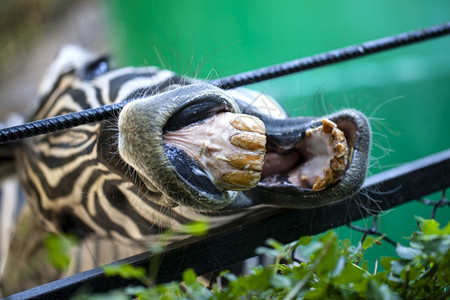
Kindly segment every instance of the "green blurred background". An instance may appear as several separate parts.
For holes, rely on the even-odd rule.
[[[254,0],[242,1],[109,0],[98,1],[84,0],[1,0],[0,8],[0,121],[12,111],[23,111],[36,93],[37,85],[60,47],[68,43],[76,43],[95,52],[112,54],[115,66],[138,65],[158,65],[184,75],[213,79],[399,33],[450,21],[450,0],[422,1],[417,0],[377,1],[282,1]],[[450,36],[438,39],[258,84],[248,87],[272,95],[292,115],[321,115],[348,107],[359,109],[370,117],[373,130],[373,146],[370,173],[374,174],[392,167],[450,148]],[[383,213],[378,228],[395,240],[407,244],[404,238],[416,229],[415,216],[430,217],[432,209],[417,202],[412,202]],[[393,255],[394,248],[384,243],[371,249],[369,259],[384,255]],[[362,235],[340,227],[338,232],[342,238],[351,238],[356,243]],[[437,218],[442,224],[449,221],[450,207],[437,211]],[[355,223],[363,227],[372,225],[369,219]],[[431,199],[438,199],[441,195],[435,194]]]
[[[208,79],[226,76],[382,37],[450,21],[450,1],[444,1],[349,1],[237,1],[129,1],[109,0],[104,2],[107,17],[110,47],[115,56],[117,65],[158,65],[181,74]],[[434,40],[274,80],[248,87],[272,95],[292,116],[325,114],[346,107],[358,108],[370,117],[373,130],[373,146],[370,173],[374,173],[450,148],[450,36]],[[383,213],[377,228],[398,242],[409,243],[404,238],[417,228],[414,216],[430,217],[432,209],[415,201]],[[369,250],[369,259],[383,255],[394,255],[394,248],[384,243]],[[356,243],[361,235],[346,228],[338,228],[341,238],[351,238]],[[450,211],[448,207],[437,211],[437,219],[442,223],[448,223]],[[361,226],[371,226],[371,219],[355,222]],[[438,199],[442,195],[436,194],[431,199]]]

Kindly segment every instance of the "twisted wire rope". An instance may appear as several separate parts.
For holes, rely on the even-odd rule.
[[[448,22],[426,28],[370,41],[357,45],[342,48],[311,56],[290,61],[283,63],[214,80],[208,83],[223,89],[230,89],[235,88],[308,70],[356,58],[415,43],[450,34],[450,22]],[[0,144],[13,142],[22,139],[66,129],[85,124],[106,120],[118,115],[120,111],[126,104],[132,100],[129,101],[102,106],[81,111],[53,117],[6,128],[0,129]]]

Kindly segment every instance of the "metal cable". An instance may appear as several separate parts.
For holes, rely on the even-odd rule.
[[[379,39],[363,43],[363,44],[351,46],[316,55],[287,62],[280,64],[259,69],[216,80],[211,83],[223,89],[229,89],[263,81],[307,70],[336,63],[371,54],[399,47],[442,36],[450,33],[450,22],[446,23],[437,25],[420,30],[413,31]]]
[[[308,57],[295,60],[276,65],[255,70],[212,81],[209,83],[223,89],[229,89],[243,86],[315,68],[328,65],[387,50],[450,34],[450,22],[419,30],[413,31],[379,39],[371,41],[358,45],[343,48]],[[117,116],[126,103],[118,103],[53,117],[48,119],[39,120],[24,124],[6,128],[0,129],[0,144],[9,143],[22,139],[38,135],[45,134],[81,125],[105,120]]]
[[[52,117],[6,128],[0,130],[0,144],[8,143],[30,137],[54,132],[75,127],[81,125],[97,122],[113,118],[113,117],[118,115],[118,112],[131,100],[94,108],[88,109],[81,111]]]

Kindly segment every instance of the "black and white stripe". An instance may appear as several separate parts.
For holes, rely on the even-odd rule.
[[[126,242],[148,240],[165,229],[175,227],[192,220],[207,219],[213,226],[225,223],[246,212],[241,212],[234,216],[206,216],[184,207],[168,208],[155,203],[129,180],[134,176],[129,166],[124,166],[117,153],[114,128],[107,121],[99,124],[84,125],[73,129],[28,139],[20,151],[22,159],[18,161],[18,173],[25,191],[35,212],[42,216],[47,228],[52,231],[69,231],[82,235],[93,233],[98,237],[106,237]],[[58,76],[51,74],[46,77],[55,80],[55,84],[45,84],[54,88],[40,96],[39,103],[30,120],[46,118],[53,116],[131,99],[138,99],[163,91],[173,85],[193,83],[193,80],[181,78],[172,72],[151,67],[134,68],[130,67],[112,70],[105,67],[106,61],[81,52],[83,65],[75,65],[72,69],[65,63],[64,72]],[[104,161],[100,150],[103,146],[109,154],[120,166],[113,171]],[[112,130],[110,138],[102,140],[100,135],[105,130]],[[96,75],[87,76],[87,68]]]
[[[183,206],[170,208],[151,201],[151,190],[144,191],[132,180],[137,176],[131,168],[120,159],[117,149],[117,128],[114,120],[100,123],[80,126],[73,129],[36,137],[26,140],[15,150],[16,170],[31,209],[33,217],[43,222],[45,230],[52,232],[67,232],[76,234],[87,239],[83,246],[91,257],[106,247],[113,247],[118,256],[106,255],[112,260],[144,250],[148,243],[158,240],[158,235],[166,229],[178,227],[187,222],[195,220],[208,220],[213,231],[218,230],[225,224],[236,226],[240,223],[250,222],[250,217],[261,218],[269,213],[263,208],[253,208],[229,214],[214,213],[208,215]],[[171,72],[152,67],[109,69],[106,58],[97,56],[75,47],[69,47],[62,51],[48,72],[40,88],[38,97],[28,112],[27,121],[31,121],[131,99],[138,99],[158,93],[176,85],[195,83],[193,79],[183,78]],[[93,265],[85,263],[88,259],[81,259],[79,250],[71,270],[75,272],[110,261],[99,260],[104,254],[98,256],[92,260]],[[1,242],[6,241],[4,236],[11,233],[0,232]],[[251,93],[243,96],[244,99],[255,96]],[[10,210],[2,210],[2,214],[9,214]],[[0,251],[4,251],[5,245],[1,244]],[[248,103],[255,102],[249,98]],[[8,190],[4,188],[2,195]]]

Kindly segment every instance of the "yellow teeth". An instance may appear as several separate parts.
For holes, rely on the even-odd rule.
[[[227,157],[228,161],[228,164],[234,167],[243,170],[245,170],[262,171],[262,169],[264,161],[264,153],[257,154],[243,153],[232,153]]]
[[[338,157],[342,157],[346,155],[348,150],[346,143],[345,144],[341,142],[335,145],[335,156]]]
[[[229,190],[236,190],[234,191],[246,190],[257,185],[261,177],[261,173],[253,171],[232,171],[221,176],[225,183],[224,186]]]
[[[237,117],[230,121],[230,124],[235,128],[239,130],[245,131],[254,132],[262,134],[265,134],[265,126],[263,122],[258,118],[253,116],[240,114]]]
[[[332,151],[330,158],[329,166],[324,170],[323,177],[317,177],[312,187],[313,190],[316,191],[322,190],[339,179],[342,173],[346,169],[348,162],[348,157],[349,151],[346,139],[344,133],[339,129],[335,123],[330,120],[323,118],[322,123],[321,129],[323,133],[329,135],[329,146],[331,147]]]
[[[324,189],[326,185],[326,182],[324,178],[317,177],[312,188],[314,191],[318,191]]]
[[[227,173],[222,176],[223,184],[221,184],[225,189],[234,190],[246,190],[255,187],[258,183],[260,179],[265,157],[265,148],[266,140],[264,123],[259,119],[253,116],[238,114],[230,123],[239,133],[231,136],[229,140],[231,144],[240,149],[239,152],[234,152],[228,155],[226,160],[230,166],[237,169]]]
[[[337,125],[333,122],[327,119],[323,118],[322,121],[322,131],[325,133],[330,134]]]
[[[201,123],[188,126],[177,131],[166,133],[164,136],[165,143],[170,144],[182,150],[191,158],[197,161],[204,171],[208,173],[210,178],[214,183],[218,187],[225,190],[247,190],[256,186],[260,180],[265,158],[265,148],[266,140],[264,123],[259,119],[250,115],[236,114],[227,112],[218,114]]]
[[[303,182],[307,182],[308,178],[308,177],[304,172],[301,176],[300,180]]]
[[[239,133],[235,135],[231,136],[230,141],[233,145],[243,149],[254,151],[265,151],[266,137],[265,135],[258,133],[242,132],[244,133]]]
[[[303,142],[303,147],[305,150],[305,155],[309,158],[304,164],[289,173],[290,181],[306,188],[310,188],[315,191],[319,191],[324,189],[331,185],[341,178],[348,165],[349,159],[349,149],[344,132],[339,129],[335,123],[330,120],[323,118],[322,125],[317,127],[306,130]]]

